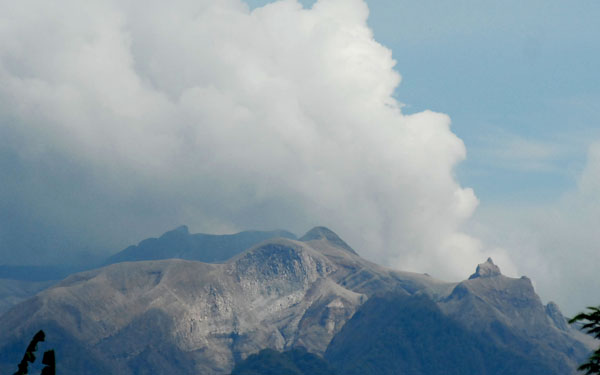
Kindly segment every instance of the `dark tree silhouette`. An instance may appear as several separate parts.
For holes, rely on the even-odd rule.
[[[42,364],[47,365],[41,370],[41,375],[55,375],[55,355],[54,350],[49,350],[44,353],[42,361]]]
[[[583,312],[578,314],[568,321],[571,324],[578,322],[582,322],[581,330],[582,330],[600,340],[600,306],[596,307],[588,307],[589,313]],[[577,370],[585,371],[585,375],[600,374],[600,347],[595,351],[594,351],[586,363],[582,364]]]
[[[45,341],[45,333],[40,329],[34,336],[27,347],[26,351],[21,362],[19,363],[17,372],[12,375],[24,375],[28,374],[28,367],[29,363],[33,363],[36,358],[35,353],[37,350],[37,343]],[[55,357],[54,350],[49,350],[44,353],[42,360],[42,364],[47,365],[41,370],[41,375],[55,375]]]

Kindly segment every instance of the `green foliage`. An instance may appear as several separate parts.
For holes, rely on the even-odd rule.
[[[233,370],[231,375],[335,375],[335,373],[327,363],[320,357],[314,354],[308,352],[302,348],[298,348],[283,353],[270,349],[265,349],[256,354],[251,355],[245,360],[238,363]]]
[[[583,322],[581,329],[587,333],[594,336],[596,339],[600,339],[600,306],[596,307],[588,307],[589,313],[581,312],[568,321],[571,324],[578,322]],[[600,374],[600,346],[590,357],[587,362],[581,365],[578,369],[585,372],[586,375],[596,374]]]
[[[26,351],[21,362],[19,363],[17,372],[14,373],[14,375],[24,375],[28,374],[28,366],[36,360],[35,352],[37,351],[37,343],[45,341],[45,335],[44,331],[40,330],[34,336],[27,347]],[[48,350],[43,354],[42,364],[47,365],[41,370],[41,375],[55,375],[55,357],[54,350]]]

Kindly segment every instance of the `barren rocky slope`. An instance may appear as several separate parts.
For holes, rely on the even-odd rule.
[[[446,315],[460,322],[472,331],[483,335],[489,340],[501,347],[512,349],[516,348],[524,355],[531,358],[536,358],[558,370],[558,374],[569,374],[589,351],[591,342],[590,338],[570,327],[556,304],[551,302],[544,306],[534,290],[531,280],[524,276],[520,278],[512,278],[504,276],[492,260],[488,260],[478,266],[475,273],[455,287],[450,295],[440,300],[438,305]]]
[[[296,239],[295,235],[289,232],[281,230],[269,231],[247,231],[226,235],[215,235],[199,233],[191,234],[186,226],[181,226],[164,234],[157,238],[149,238],[116,253],[101,262],[98,255],[78,265],[64,266],[16,266],[0,265],[0,315],[16,304],[55,284],[72,274],[115,263],[130,261],[170,259],[174,258],[200,261],[208,263],[217,263],[225,261],[256,244],[269,239],[281,237],[285,238]]]
[[[482,282],[475,279],[458,284],[441,282],[425,275],[390,270],[364,260],[334,233],[325,228],[314,228],[298,241],[280,238],[266,241],[221,264],[211,264],[177,259],[118,263],[99,269],[73,275],[57,285],[14,307],[0,318],[0,371],[10,373],[32,334],[43,328],[59,354],[58,369],[61,374],[111,373],[128,374],[162,374],[181,373],[224,374],[229,372],[236,361],[267,347],[282,350],[301,345],[314,353],[324,353],[329,343],[362,304],[373,294],[389,291],[407,295],[424,294],[438,302],[443,311],[475,330],[485,331],[496,324],[518,334],[527,345],[539,346],[546,342],[544,337],[562,340],[558,343],[548,343],[543,348],[562,355],[561,360],[570,369],[586,350],[576,333],[564,323],[564,318],[550,306],[545,311],[534,292],[501,275],[493,275]],[[529,318],[507,322],[502,317],[511,318],[521,310],[524,314],[535,313],[533,328],[528,329]],[[502,334],[493,338],[503,342]],[[465,309],[471,309],[471,315],[465,314]],[[499,284],[493,279],[502,276]]]

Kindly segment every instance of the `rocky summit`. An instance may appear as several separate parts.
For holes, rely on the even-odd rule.
[[[469,277],[469,280],[480,278],[488,278],[502,275],[498,266],[494,264],[492,259],[488,258],[486,262],[478,265],[476,269],[476,272]]]
[[[56,285],[17,305],[0,317],[0,372],[13,372],[31,336],[40,329],[45,329],[48,343],[56,349],[59,374],[174,374],[229,374],[236,363],[266,348],[280,351],[300,347],[319,355],[326,353],[332,341],[368,300],[387,292],[399,296],[427,298],[445,316],[469,332],[484,337],[499,348],[517,347],[530,356],[536,356],[557,374],[574,374],[577,363],[585,357],[591,348],[585,337],[568,326],[556,304],[543,305],[527,278],[515,279],[503,276],[490,259],[477,267],[475,274],[461,283],[446,283],[425,275],[388,269],[367,261],[329,229],[318,226],[297,240],[289,238],[271,238],[237,254],[225,262],[212,264],[180,259],[130,261],[72,275]],[[334,340],[339,348],[341,338]]]

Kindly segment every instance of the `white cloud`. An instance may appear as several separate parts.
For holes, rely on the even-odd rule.
[[[12,180],[0,193],[16,216],[2,219],[1,225],[26,234],[36,229],[58,239],[56,249],[67,237],[75,247],[89,242],[98,248],[120,246],[185,222],[198,231],[230,231],[239,229],[284,227],[299,232],[318,224],[330,226],[371,260],[455,279],[466,277],[487,255],[478,241],[461,232],[461,226],[479,204],[472,190],[460,187],[452,170],[465,156],[465,146],[451,131],[448,116],[430,111],[404,116],[392,94],[400,79],[390,50],[377,43],[367,25],[368,9],[362,0],[320,0],[309,10],[293,0],[280,1],[250,12],[240,0],[153,2],[16,2],[2,1],[0,40],[0,141],[3,149],[1,173]]]
[[[600,221],[600,143],[594,143],[589,148],[587,164],[578,179],[577,186],[554,202],[538,205],[528,206],[482,207],[475,219],[483,226],[473,231],[487,243],[505,248],[510,256],[519,266],[519,270],[533,279],[538,290],[544,299],[557,301],[567,314],[573,314],[590,305],[597,305],[600,300],[600,282],[598,278],[598,266],[600,262],[600,232],[597,227]]]

